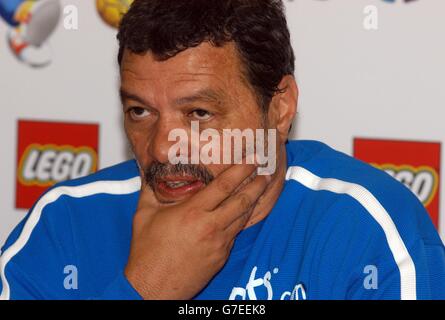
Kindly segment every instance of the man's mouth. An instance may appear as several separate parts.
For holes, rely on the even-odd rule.
[[[166,181],[165,183],[169,188],[176,189],[186,185],[189,185],[193,182],[176,181]]]
[[[168,177],[164,177],[156,181],[156,188],[159,194],[164,198],[171,200],[178,200],[185,197],[195,193],[201,189],[204,185],[203,181],[195,177],[187,176],[170,176]]]

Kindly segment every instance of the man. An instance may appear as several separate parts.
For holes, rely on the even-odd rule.
[[[386,174],[317,142],[286,140],[296,112],[298,91],[294,76],[294,57],[281,0],[135,0],[119,29],[121,91],[126,133],[136,158],[87,177],[57,185],[40,198],[24,221],[13,231],[4,248],[1,261],[2,299],[9,299],[402,299],[428,299],[445,298],[445,249],[422,205],[409,190]],[[275,165],[261,172],[267,166],[258,143],[254,152],[243,144],[241,156],[231,163],[212,161],[191,161],[194,147],[201,151],[209,146],[196,138],[196,133],[213,130],[207,138],[225,134],[227,129],[276,133],[259,140]],[[176,130],[181,130],[194,139],[177,149]],[[224,156],[228,149],[207,149],[199,155]],[[234,144],[228,151],[236,152]]]

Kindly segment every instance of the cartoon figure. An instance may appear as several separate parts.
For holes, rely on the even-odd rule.
[[[117,28],[123,15],[127,12],[133,0],[96,0],[96,4],[97,10],[99,14],[105,23],[112,27]]]
[[[51,61],[51,51],[48,43],[48,39],[57,26],[61,12],[61,6],[58,0],[0,0],[0,15],[11,27],[7,35],[8,44],[14,55],[21,61],[33,67],[42,67],[48,65]]]

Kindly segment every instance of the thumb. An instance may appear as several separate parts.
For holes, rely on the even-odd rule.
[[[139,196],[137,211],[144,211],[144,215],[148,215],[156,211],[159,206],[159,204],[156,198],[152,189],[147,182],[147,180],[145,176],[145,172],[140,168],[139,169],[139,173],[141,181],[141,187],[140,191]]]
[[[137,208],[135,213],[133,217],[133,236],[140,236],[144,231],[145,226],[150,224],[156,212],[158,211],[159,205],[151,188],[146,181],[145,177],[145,173],[140,168],[139,173],[141,181],[141,188],[139,194],[139,198]]]

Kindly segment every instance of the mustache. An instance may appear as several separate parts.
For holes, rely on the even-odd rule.
[[[157,181],[165,177],[170,175],[179,176],[191,176],[197,179],[202,181],[206,185],[207,185],[214,180],[214,176],[208,169],[201,165],[195,164],[185,164],[179,163],[174,165],[170,164],[161,163],[157,161],[153,161],[144,171],[145,182],[154,190],[155,185]]]

